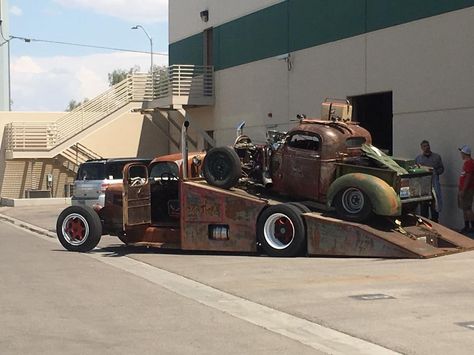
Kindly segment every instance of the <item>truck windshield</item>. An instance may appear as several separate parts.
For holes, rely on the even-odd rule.
[[[173,162],[159,162],[151,167],[150,176],[150,178],[160,178],[164,173],[169,175],[178,177],[179,175],[179,170],[177,165]]]

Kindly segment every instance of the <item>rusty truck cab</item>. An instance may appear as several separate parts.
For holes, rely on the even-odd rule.
[[[298,198],[302,198],[326,202],[326,192],[335,178],[336,162],[342,162],[345,157],[356,157],[362,154],[361,149],[362,143],[371,144],[372,139],[369,132],[354,122],[341,122],[318,119],[309,119],[305,118],[294,128],[288,132],[285,142],[274,153],[272,159],[272,168],[273,190],[279,193],[286,194]]]
[[[155,158],[148,166],[136,163],[127,164],[124,168],[123,184],[119,184],[106,190],[105,207],[97,211],[104,224],[103,234],[117,235],[124,243],[149,242],[163,243],[171,240],[177,243],[179,239],[180,207],[179,198],[179,182],[183,176],[183,160],[181,154],[174,154]],[[188,178],[192,179],[200,176],[202,159],[205,153],[189,153],[187,168],[188,168]]]

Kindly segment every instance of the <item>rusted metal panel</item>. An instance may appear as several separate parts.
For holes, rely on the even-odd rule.
[[[405,227],[391,226],[388,222],[372,226],[344,221],[329,217],[313,212],[304,215],[307,227],[308,249],[308,255],[343,256],[397,258],[429,258],[474,249],[474,241],[449,229],[432,222],[429,227],[424,223],[419,223],[418,216],[403,222],[412,224]]]
[[[248,194],[243,191],[235,189],[229,191],[211,187],[205,183],[193,182],[182,182],[181,187],[181,202],[182,206],[181,221],[181,245],[184,250],[228,251],[239,252],[256,252],[256,221],[267,201]]]
[[[147,167],[142,164],[132,163],[127,165],[124,167],[123,188],[123,216],[124,230],[138,226],[151,223],[151,204],[150,199],[151,195],[150,188],[150,184],[148,178]]]
[[[142,245],[146,245],[155,247],[172,248],[178,249],[181,247],[180,242],[180,231],[179,226],[173,226],[152,226],[140,228],[136,227],[128,231],[126,236],[123,236],[122,239],[126,242],[130,244]]]

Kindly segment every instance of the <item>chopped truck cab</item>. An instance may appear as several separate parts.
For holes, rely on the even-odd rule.
[[[69,251],[87,252],[96,247],[103,234],[116,235],[124,244],[188,250],[249,253],[264,252],[268,255],[285,257],[307,255],[414,258],[426,258],[474,249],[474,241],[442,226],[412,214],[400,214],[403,205],[431,198],[431,172],[413,167],[409,161],[398,164],[371,145],[371,137],[367,131],[356,124],[349,122],[350,105],[330,102],[325,105],[327,120],[310,120],[302,117],[299,125],[287,133],[271,132],[267,144],[257,145],[240,133],[233,147],[212,148],[208,153],[188,153],[186,135],[188,121],[182,126],[182,153],[155,158],[148,166],[138,163],[127,164],[123,170],[123,184],[111,185],[106,190],[104,207],[70,206],[59,214],[56,229],[59,241]],[[396,219],[388,217],[373,218],[363,223],[356,222],[365,219],[373,212],[383,216],[400,216]],[[334,206],[339,215],[345,219],[335,218],[333,213],[316,208]]]
[[[148,166],[138,163],[129,163],[124,167],[123,184],[110,185],[105,192],[105,203],[103,207],[98,205],[93,209],[86,206],[72,206],[65,209],[58,218],[57,225],[57,234],[62,245],[67,249],[73,251],[87,251],[93,249],[99,241],[102,234],[118,236],[121,241],[127,244],[149,241],[154,241],[158,244],[165,239],[170,245],[170,241],[179,240],[180,209],[179,192],[179,181],[183,179],[185,168],[183,163],[182,154],[174,154],[154,158]],[[202,151],[188,154],[187,171],[191,179],[200,177],[201,172],[202,160],[205,155]],[[152,222],[154,227],[146,231]]]
[[[268,191],[288,196],[309,206],[316,206],[320,209],[328,209],[334,207],[339,217],[347,220],[362,222],[368,220],[372,213],[382,216],[401,216],[403,206],[412,206],[419,202],[432,199],[431,183],[432,173],[428,169],[416,167],[413,161],[402,160],[398,161],[402,166],[371,144],[372,140],[369,132],[351,120],[352,105],[344,101],[325,101],[322,106],[322,119],[309,119],[301,115],[299,124],[288,132],[269,132],[266,144],[253,144],[250,138],[242,134],[242,124],[239,128],[239,134],[232,148],[220,147],[209,151],[204,162],[204,175],[208,183],[215,186],[226,188],[232,187],[238,183],[242,186],[257,185]]]

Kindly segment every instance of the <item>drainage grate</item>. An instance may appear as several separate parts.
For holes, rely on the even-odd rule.
[[[454,323],[456,324],[463,327],[467,328],[471,330],[474,330],[474,321],[472,321],[468,322]]]
[[[353,298],[359,300],[363,300],[367,301],[376,300],[395,299],[395,297],[389,295],[381,294],[366,294],[364,295],[358,295],[350,296],[350,298]]]

